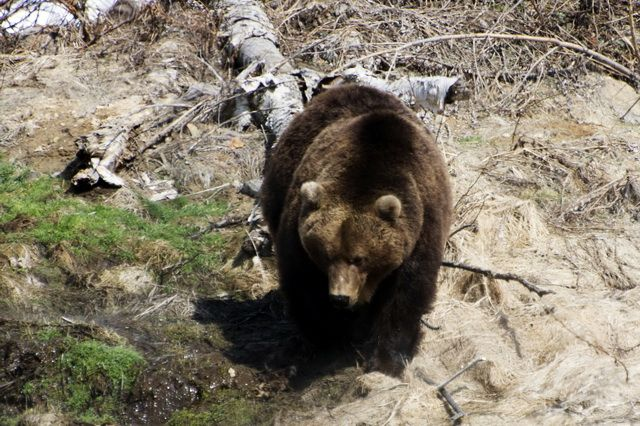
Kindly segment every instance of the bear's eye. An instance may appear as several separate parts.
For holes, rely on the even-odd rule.
[[[357,266],[361,266],[364,264],[365,258],[360,256],[354,256],[348,260],[348,263],[351,265]]]

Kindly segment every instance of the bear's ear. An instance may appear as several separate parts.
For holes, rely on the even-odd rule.
[[[320,205],[320,201],[323,189],[321,185],[314,181],[309,181],[302,184],[300,190],[301,195],[304,203],[310,206],[317,207]]]
[[[401,213],[401,202],[396,196],[392,195],[385,195],[378,198],[375,203],[375,208],[377,213],[379,217],[387,221],[391,222],[395,222],[399,217]]]

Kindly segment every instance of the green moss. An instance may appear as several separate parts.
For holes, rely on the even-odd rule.
[[[263,415],[257,402],[242,394],[240,391],[232,389],[219,389],[216,394],[215,399],[211,404],[206,411],[196,411],[187,409],[174,412],[168,423],[169,426],[194,426],[217,425],[225,425],[234,426],[263,424],[269,421]]]
[[[48,405],[57,407],[75,416],[77,420],[85,423],[98,424],[114,423],[123,401],[128,397],[138,377],[146,363],[143,357],[133,349],[125,346],[110,346],[102,342],[94,340],[79,341],[68,336],[57,341],[62,352],[50,371],[47,371],[45,376],[27,383],[23,386],[22,393],[29,400],[46,400]]]

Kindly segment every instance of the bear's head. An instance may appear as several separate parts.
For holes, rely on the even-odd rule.
[[[402,264],[415,245],[418,236],[407,231],[406,222],[403,218],[403,206],[401,200],[394,194],[379,195],[356,210],[353,203],[340,202],[332,197],[321,183],[309,181],[302,184],[300,191],[301,206],[298,227],[301,242],[310,259],[328,276],[329,294],[332,303],[338,307],[349,308],[369,302],[375,293],[380,282]]]

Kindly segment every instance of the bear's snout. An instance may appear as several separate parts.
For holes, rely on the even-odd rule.
[[[330,295],[330,300],[333,306],[337,308],[343,309],[349,307],[350,303],[349,297],[344,295]]]
[[[332,304],[337,307],[352,307],[357,304],[363,302],[368,302],[368,300],[363,300],[363,295],[361,291],[366,282],[367,274],[358,267],[343,261],[339,261],[330,266],[328,271],[329,287],[329,294]]]

